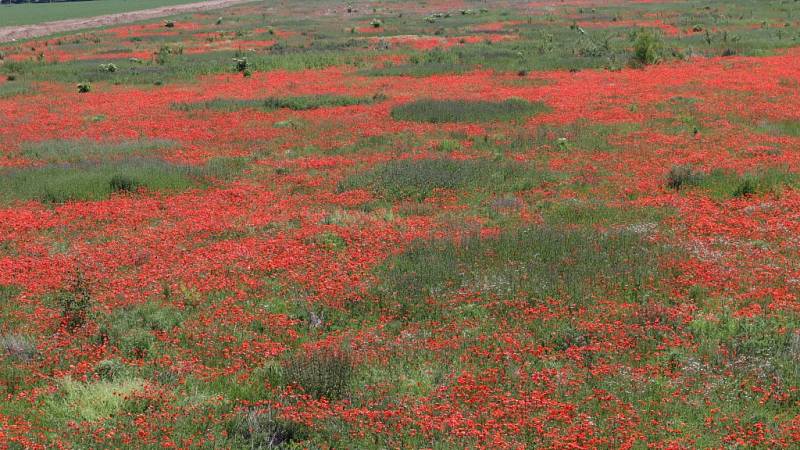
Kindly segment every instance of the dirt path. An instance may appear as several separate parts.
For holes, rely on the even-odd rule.
[[[252,2],[256,0],[209,0],[201,2],[163,7],[84,18],[62,20],[30,25],[0,27],[0,42],[5,42],[42,36],[69,31],[120,24],[174,15],[187,12],[212,10],[238,4]]]

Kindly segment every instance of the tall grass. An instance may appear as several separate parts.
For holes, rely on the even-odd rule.
[[[696,187],[706,190],[712,198],[719,200],[752,195],[761,195],[769,193],[778,195],[786,188],[793,188],[800,185],[800,176],[784,167],[777,167],[761,168],[746,173],[740,174],[730,170],[716,169],[706,173],[695,169],[688,165],[672,167],[667,175],[667,187],[677,190],[689,187]]]
[[[191,166],[172,164],[159,159],[145,158],[130,158],[122,160],[94,162],[83,162],[72,164],[54,164],[38,167],[8,169],[0,173],[0,200],[6,201],[19,200],[38,200],[45,203],[61,203],[72,201],[101,200],[118,191],[130,191],[139,189],[154,190],[179,191],[195,186],[200,186],[216,178],[227,176],[232,172],[241,168],[241,162],[235,159],[222,161],[213,160],[205,166]]]
[[[403,199],[422,200],[432,195],[436,189],[469,189],[486,192],[511,192],[534,188],[552,179],[550,172],[522,163],[493,161],[484,159],[476,160],[457,160],[446,158],[441,159],[395,160],[375,167],[370,170],[355,174],[341,182],[338,187],[339,191],[358,189],[368,189],[384,199],[391,201]]]
[[[657,260],[659,249],[635,232],[623,231],[604,233],[586,229],[570,230],[545,226],[533,226],[505,232],[493,238],[468,237],[459,242],[448,240],[433,240],[421,241],[399,256],[392,258],[383,266],[379,291],[383,298],[401,302],[406,313],[417,314],[416,310],[425,311],[425,299],[429,297],[437,298],[462,289],[483,293],[493,293],[507,298],[522,295],[532,299],[559,298],[566,302],[584,304],[591,303],[594,297],[615,298],[626,301],[636,301],[645,296],[649,287],[659,275]]]
[[[269,97],[265,99],[217,99],[196,103],[181,103],[173,105],[174,109],[182,111],[191,111],[209,109],[227,111],[236,111],[244,109],[258,109],[268,111],[285,108],[298,111],[309,110],[327,107],[347,106],[369,104],[382,100],[382,96],[360,97],[333,95],[309,95],[307,96],[277,97]]]
[[[392,109],[391,114],[394,119],[399,120],[434,123],[465,122],[471,123],[482,122],[521,120],[537,113],[547,111],[548,107],[542,102],[530,102],[520,99],[510,99],[503,101],[438,100],[430,99],[423,99],[401,105]]]
[[[142,139],[117,142],[105,142],[85,139],[77,140],[52,140],[33,143],[26,143],[22,145],[22,155],[27,158],[39,160],[54,164],[63,163],[76,163],[89,160],[93,161],[120,157],[143,156],[156,150],[171,148],[177,144],[173,141],[158,139]]]
[[[144,381],[137,379],[122,380],[117,382],[107,381],[100,381],[88,383],[80,382],[69,378],[60,379],[60,392],[53,397],[45,400],[45,408],[49,415],[48,420],[58,419],[64,420],[93,421],[109,417],[123,410],[127,402],[127,396],[144,388]]]
[[[26,94],[30,94],[34,92],[34,88],[27,83],[15,82],[5,82],[0,84],[0,99],[5,99],[10,98],[14,96]]]

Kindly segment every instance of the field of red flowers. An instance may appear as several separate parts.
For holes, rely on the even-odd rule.
[[[0,45],[0,448],[797,448],[800,443],[800,2],[735,0],[355,1],[290,2],[262,1],[219,10]]]

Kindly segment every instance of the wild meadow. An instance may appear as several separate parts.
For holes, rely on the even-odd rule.
[[[607,0],[260,1],[220,9],[0,44],[0,448],[20,449],[525,448],[799,448],[800,428],[800,3],[792,0]]]

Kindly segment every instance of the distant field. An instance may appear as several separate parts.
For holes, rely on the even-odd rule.
[[[126,12],[181,4],[195,3],[201,0],[95,0],[91,1],[65,2],[47,4],[34,4],[28,3],[24,4],[4,5],[0,6],[0,27],[9,26],[27,25],[59,20],[89,17],[100,15]]]

